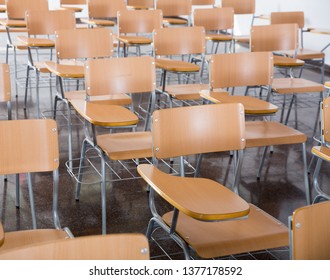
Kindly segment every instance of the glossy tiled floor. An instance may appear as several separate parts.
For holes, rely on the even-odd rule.
[[[305,205],[305,198],[302,171],[301,146],[274,147],[274,153],[268,155],[260,180],[257,180],[256,176],[262,149],[250,149],[245,152],[240,189],[242,197],[248,201],[253,203],[286,224],[289,216],[296,208]],[[101,233],[101,212],[99,183],[94,183],[83,185],[79,202],[75,200],[75,180],[68,172],[65,164],[68,159],[67,130],[64,118],[58,117],[60,149],[60,186],[59,213],[62,226],[69,227],[75,236],[81,236]],[[151,215],[149,210],[146,184],[139,178],[115,181],[107,190],[107,227],[108,233],[130,232],[138,232],[145,233]],[[0,219],[4,225],[6,231],[12,231],[32,228],[25,174],[21,174],[20,179],[21,188],[20,201],[20,208],[15,208],[15,176],[8,176],[8,181],[0,180]],[[52,195],[51,174],[34,175],[37,222],[39,228],[53,227],[52,212]],[[310,148],[315,143],[312,139],[319,97],[318,93],[301,96],[298,101],[298,128],[308,136],[307,151],[308,162],[311,158]],[[201,169],[200,176],[211,178],[224,184],[230,186],[232,181],[231,160],[229,154],[210,154],[205,156]],[[152,259],[184,259],[181,249],[160,230],[154,233],[154,238],[150,241]],[[36,116],[36,101],[34,87],[30,91],[27,110],[23,111],[23,87],[18,87],[17,97],[15,97],[15,88],[13,83],[13,115],[15,119],[32,118]],[[275,250],[229,257],[240,259],[289,259],[288,248],[282,248]],[[82,123],[78,120],[74,124],[73,137],[74,158],[78,158],[83,137]],[[41,90],[41,110],[45,116],[49,116],[53,99],[48,86],[46,84]],[[315,81],[319,81],[319,74],[313,71],[305,70],[303,76]],[[328,183],[330,179],[326,172],[328,167],[324,166],[322,177],[324,183]],[[25,64],[26,55],[21,52],[18,56],[20,64]],[[6,119],[5,106],[1,105],[1,118]],[[1,63],[5,61],[4,53],[2,48],[0,57]],[[85,177],[92,182],[97,177],[90,175]],[[168,205],[162,203],[162,211],[168,209]],[[295,125],[292,118],[288,125]],[[1,38],[2,46],[5,38]],[[56,88],[52,88],[53,94]]]

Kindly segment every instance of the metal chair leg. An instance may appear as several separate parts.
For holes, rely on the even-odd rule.
[[[36,218],[35,210],[34,197],[32,185],[32,181],[31,174],[29,173],[27,173],[28,185],[29,193],[30,205],[31,209],[32,221],[33,229],[37,229],[37,225]]]
[[[82,179],[83,175],[83,167],[85,159],[86,149],[86,147],[88,143],[87,139],[84,139],[83,143],[82,144],[82,148],[81,153],[79,166],[77,180],[76,191],[75,200],[78,201],[79,201],[80,196],[81,184]]]

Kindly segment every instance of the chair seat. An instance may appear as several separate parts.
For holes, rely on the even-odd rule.
[[[254,147],[267,146],[289,144],[294,144],[303,143],[307,141],[307,136],[303,133],[290,127],[278,122],[258,121],[247,121],[245,126],[246,130],[245,129],[246,148]]]
[[[68,238],[68,234],[64,230],[50,229],[40,229],[36,230],[29,230],[9,232],[5,232],[5,241],[0,248],[0,253],[4,252],[4,251],[13,249],[28,245],[31,245],[35,243],[39,243],[49,241],[64,239]]]
[[[25,20],[13,19],[1,19],[0,22],[0,24],[6,27],[14,27],[12,28],[26,27],[26,22]]]
[[[116,105],[113,105],[94,103],[79,99],[73,99],[69,100],[71,104],[84,119],[95,125],[103,126],[116,127],[136,125],[138,122],[138,117],[132,112],[128,109],[124,107]]]
[[[212,91],[206,90],[200,92],[201,96],[206,99],[214,103],[242,103],[244,107],[245,114],[262,115],[268,115],[276,113],[278,111],[278,107],[269,102],[256,98],[249,96],[237,96],[229,95],[229,93],[225,91],[220,92],[218,91]]]
[[[272,86],[272,90],[277,93],[284,94],[304,93],[311,92],[320,92],[324,90],[324,86],[321,84],[308,80],[301,78],[275,78],[273,81]]]
[[[100,103],[106,105],[120,105],[122,106],[129,105],[133,102],[132,101],[131,97],[125,94],[120,94],[116,95],[96,96],[94,96],[90,97],[90,101],[88,102],[95,104]],[[80,90],[76,91],[69,91],[65,92],[65,95],[66,99],[71,100],[75,99],[86,100],[86,91],[84,90]]]
[[[290,57],[277,55],[275,55],[273,56],[274,60],[274,66],[279,67],[300,67],[304,65],[305,64],[303,60],[298,59]]]
[[[14,47],[19,50],[27,50],[28,48],[26,45],[20,42],[17,42],[13,43]]]
[[[234,35],[236,36],[233,36],[234,40],[239,43],[243,43],[248,44],[250,43],[250,36],[246,35],[242,35],[238,36]]]
[[[77,13],[82,12],[83,10],[83,8],[81,7],[69,5],[65,5],[63,4],[59,7],[62,9],[71,10]]]
[[[299,49],[296,55],[296,58],[302,60],[318,59],[322,59],[325,57],[325,53],[323,52],[310,50],[308,49]],[[295,55],[294,51],[285,51],[283,53],[289,56],[293,56]]]
[[[329,89],[330,87],[330,81],[326,81],[328,82],[325,82],[324,86]]]
[[[28,30],[24,27],[10,27],[8,28],[10,33],[26,33],[27,31]],[[8,31],[7,30],[6,27],[2,26],[0,21],[0,33],[4,33]]]
[[[203,178],[194,178],[175,176],[161,171],[155,166],[148,164],[142,164],[138,166],[138,172],[147,183],[158,193],[181,212],[195,219],[207,221],[216,221],[239,218],[248,215],[250,207],[243,199],[226,187],[212,180]],[[202,193],[199,191],[203,189]]]
[[[178,60],[166,59],[155,59],[156,67],[159,68],[169,71],[178,72],[197,72],[201,69],[200,68],[198,65],[191,63],[183,61]]]
[[[39,71],[37,72],[44,73],[51,73],[47,67],[46,66],[44,61],[37,61],[35,62],[34,63],[34,67]]]
[[[25,46],[32,47],[45,47],[50,48],[48,47],[53,47],[55,46],[55,42],[53,40],[45,38],[37,38],[22,36],[18,36],[17,38],[23,43],[27,45]]]
[[[104,26],[115,26],[116,24],[117,23],[111,20],[103,19],[89,19],[81,18],[81,22],[91,25]]]
[[[164,17],[163,19],[163,23],[173,25],[180,25],[187,24],[188,20],[183,18],[177,17]]]
[[[283,224],[262,210],[251,204],[249,204],[250,212],[246,219],[208,223],[194,219],[180,212],[177,225],[177,232],[191,247],[195,249],[198,255],[204,258],[220,257],[243,252],[249,252],[266,249],[281,247],[289,245],[289,236],[287,227]],[[164,221],[171,226],[173,212],[168,212],[163,217]]]
[[[166,91],[169,95],[178,100],[197,100],[201,99],[200,93],[201,91],[209,89],[209,85],[207,84],[177,84],[175,85],[167,85],[166,87]]]
[[[205,35],[205,39],[207,40],[216,41],[230,41],[234,38],[230,35],[222,34],[215,34],[209,33]]]
[[[330,161],[330,148],[329,148],[325,146],[314,146],[311,151],[313,152],[311,153],[319,157],[320,158],[324,159],[322,160]]]
[[[49,71],[58,76],[65,78],[84,78],[84,69],[83,65],[65,64],[60,64],[53,61],[49,61],[45,62],[45,65]]]
[[[137,132],[117,133],[98,135],[97,140],[98,145],[108,156],[112,160],[126,160],[134,158],[147,158],[152,157],[152,137],[151,132],[147,131],[143,132]]]
[[[116,36],[117,40],[125,44],[134,45],[141,45],[150,44],[152,43],[152,39],[147,37],[141,36]]]

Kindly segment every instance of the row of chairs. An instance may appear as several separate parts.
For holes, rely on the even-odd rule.
[[[177,243],[184,248],[186,258],[190,260],[190,248],[194,249],[200,257],[208,258],[281,246],[291,245],[293,258],[328,258],[327,239],[328,224],[326,221],[329,202],[316,204],[298,209],[294,213],[292,222],[290,217],[289,227],[292,223],[292,242],[290,241],[287,227],[260,209],[246,202],[233,192],[216,182],[207,179],[197,178],[178,177],[161,172],[155,164],[142,164],[138,166],[138,171],[151,188],[150,195],[150,204],[153,215],[147,233],[149,239],[156,225],[164,228]],[[36,120],[22,120],[4,121],[0,123],[1,129],[6,131],[2,146],[9,156],[1,159],[1,173],[6,174],[25,172],[54,171],[54,214],[55,230],[37,230],[5,233],[0,225],[0,259],[7,259],[131,259],[147,259],[149,255],[147,240],[141,235],[108,235],[69,239],[72,235],[68,229],[62,230],[58,221],[56,194],[56,171],[58,167],[58,149],[56,124],[53,120],[40,119]],[[245,147],[244,134],[244,119],[243,106],[239,104],[217,104],[157,110],[153,115],[153,159],[219,151],[241,149]],[[161,216],[157,213],[153,198],[154,190],[174,207],[174,211]],[[36,160],[31,160],[31,151],[41,156]],[[21,163],[17,166],[17,157],[12,153],[18,153]],[[230,115],[232,124],[225,120]],[[16,137],[19,132],[25,137]],[[233,167],[238,170],[239,163]],[[31,129],[37,133],[31,134]]]
[[[95,70],[95,69],[94,68],[94,70]],[[97,72],[97,71],[96,70],[96,72]],[[102,71],[101,70],[101,72],[102,72]]]
[[[123,18],[123,24],[120,28],[123,34],[140,33],[150,33],[155,29],[160,28],[161,16],[159,11],[158,12],[148,11],[156,14],[154,15],[143,13],[147,11],[139,11],[139,14],[131,13],[121,12],[119,18]],[[223,9],[215,8],[207,11],[202,10],[197,10],[195,15],[197,22],[195,23],[202,26],[207,30],[214,30],[221,31],[226,30],[219,21],[220,18],[227,18],[225,17],[231,18],[228,24],[232,26],[233,18],[233,8],[227,8]],[[118,51],[122,43],[124,48],[124,54],[127,54],[127,46],[131,45],[135,46],[139,46],[152,43],[153,39],[139,36],[124,36],[120,35],[116,37],[119,41],[118,46]],[[294,60],[292,61],[282,58],[279,59],[276,55],[275,65],[282,67],[303,66],[302,62]],[[232,36],[225,36],[222,34],[207,34],[206,39],[219,42],[219,40],[227,42],[232,40]],[[217,16],[216,25],[210,26],[209,14],[213,9],[214,15]],[[288,50],[297,49],[297,45],[295,45],[298,41],[297,39],[294,45],[287,46],[283,51]],[[54,29],[62,28],[59,26],[53,26],[53,28],[48,30],[47,34],[50,35],[54,33]],[[33,31],[33,30],[29,28],[30,32],[29,36],[40,34],[40,30]],[[263,46],[261,50],[274,50],[275,46]],[[25,47],[32,47],[24,37],[23,41]],[[251,50],[259,50],[254,41]],[[39,68],[39,71],[47,71],[45,67]],[[63,22],[62,26],[66,26],[71,29],[70,25],[65,25]],[[144,24],[134,24],[134,22],[139,22]],[[35,41],[33,47],[38,46]],[[39,47],[46,47],[41,43]],[[29,64],[31,64],[32,57],[30,57]],[[288,15],[287,18],[292,18],[293,16]],[[8,24],[9,20],[2,24]],[[324,54],[320,53],[323,55],[323,64],[324,62]],[[286,22],[286,20],[282,19],[282,22]],[[294,40],[295,36],[290,36]],[[286,18],[284,15],[280,18]],[[223,14],[219,11],[223,10]],[[54,47],[53,43],[50,47]],[[276,50],[280,50],[277,47]],[[127,20],[127,24],[125,24]]]
[[[82,106],[81,107],[81,102],[78,102],[78,105],[74,104],[75,101],[72,103],[74,107],[75,108],[79,111],[77,112],[82,112],[81,110]],[[83,115],[86,116],[87,119],[91,117],[90,112],[83,111],[82,116]],[[96,73],[101,73],[97,71],[96,70],[95,72],[95,68],[91,68],[94,70],[92,73],[93,75]],[[245,210],[240,212],[248,212],[247,211],[246,204],[243,203],[245,208]],[[91,64],[87,64],[87,66],[94,67],[92,66],[94,62],[89,63]],[[94,90],[94,88],[92,86],[90,89],[90,94],[92,94],[92,90]],[[108,62],[104,60],[102,63],[104,64],[108,63]],[[128,61],[134,61],[130,59],[125,61],[127,61],[128,64]],[[106,126],[110,125],[108,124],[110,123],[106,123]],[[175,217],[176,215],[177,214],[172,215]],[[175,218],[172,220],[175,221]],[[143,166],[140,167],[143,168]],[[240,214],[244,215],[242,213]],[[96,61],[95,64],[97,63]],[[86,81],[87,84],[87,79]],[[94,123],[97,124],[99,123]],[[102,73],[102,71],[100,72]],[[154,72],[153,70],[152,72]],[[86,77],[87,78],[87,74]],[[145,88],[144,90],[146,90]],[[172,231],[171,229],[170,231]],[[181,243],[183,244],[185,243]],[[185,245],[181,245],[183,246]],[[187,253],[186,255],[188,255]],[[235,198],[236,200],[236,197]]]
[[[144,88],[136,87],[128,87],[132,84],[128,80],[124,83],[124,79],[122,78],[119,85],[115,84],[108,84],[113,82],[110,78],[112,74],[115,80],[118,75],[118,67],[113,67],[114,71],[106,66],[117,63],[117,62],[109,60],[110,61],[104,62],[103,69],[93,68],[94,62],[90,61],[85,70],[88,75],[86,81],[87,94],[89,103],[84,100],[86,95],[84,91],[78,94],[74,92],[75,95],[70,99],[64,99],[68,103],[68,100],[78,112],[85,116],[87,112],[95,112],[96,116],[86,118],[88,121],[92,121],[92,124],[100,124],[104,126],[121,126],[136,125],[138,121],[138,117],[128,110],[124,110],[121,106],[118,106],[118,99],[110,98],[112,100],[105,102],[108,104],[101,106],[107,106],[111,103],[112,108],[125,113],[119,114],[111,114],[111,116],[115,116],[116,120],[108,119],[106,121],[98,120],[100,117],[104,119],[104,115],[100,116],[96,113],[103,112],[99,110],[94,110],[102,104],[95,104],[93,97],[95,95],[102,95],[111,92],[117,96],[122,96],[123,93],[146,92],[154,92],[155,88],[155,69],[149,68],[149,70],[141,73],[141,77],[137,78],[138,82],[144,81]],[[243,86],[253,86],[257,85],[270,86],[272,85],[272,74],[273,67],[271,58],[268,54],[260,61],[249,53],[243,54],[244,53],[234,56],[228,55],[227,57],[229,61],[224,60],[215,64],[226,67],[226,65],[236,65],[231,61],[239,58],[238,61],[242,61],[249,62],[248,57],[252,58],[250,63],[246,63],[249,69],[250,76],[246,76],[246,71],[242,68],[241,63],[234,68],[232,73],[229,71],[223,71],[217,72],[219,66],[212,68],[213,71],[211,75],[211,84],[206,87],[216,90],[220,88]],[[66,37],[62,38],[60,30],[57,35],[57,39],[61,42],[65,42],[71,46],[67,48],[71,53],[75,50],[81,53],[81,45],[84,44],[85,46],[84,50],[89,51],[88,44],[88,40],[92,50],[95,49],[94,43],[98,33],[102,34],[99,38],[105,43],[102,46],[111,48],[111,35],[105,29],[91,30],[86,29],[84,30],[76,30],[73,32],[66,31],[62,33],[67,32]],[[306,140],[306,136],[302,135],[297,137],[297,134],[287,130],[287,127],[283,126],[285,130],[279,130],[279,126],[276,130],[281,132],[281,141],[273,135],[258,132],[256,137],[255,131],[257,127],[251,128],[251,139],[253,139],[248,146],[263,146],[288,143],[300,143],[304,144]],[[71,78],[74,76],[70,76],[70,72],[76,74],[84,68],[78,65],[79,66],[64,65],[64,69],[69,71],[60,72],[61,65],[53,63],[48,63],[49,68],[54,74],[58,76],[61,91],[56,98],[63,98],[65,95],[61,81],[62,78]],[[193,33],[197,31],[200,35],[203,31],[202,28],[177,28],[173,29],[174,33],[169,33],[170,29],[163,29],[156,32],[164,32],[166,38],[180,31],[176,36],[179,40],[180,37],[189,36],[188,31]],[[145,135],[142,147],[136,144],[136,149],[142,149],[147,158],[150,154],[150,138],[147,131],[142,134],[137,134],[139,137],[138,141],[141,141],[141,135]],[[307,178],[305,177],[306,201],[310,203],[310,198]],[[153,110],[155,97],[153,93],[150,104],[150,109],[147,114],[147,118]],[[58,46],[57,51],[58,54],[63,55],[63,58],[68,58],[65,54],[65,48],[62,49]],[[148,67],[152,67],[153,62],[150,56],[145,64]],[[233,99],[228,96],[228,94],[221,94],[222,97],[224,96],[227,102],[232,102]],[[305,148],[303,148],[304,162],[304,174],[306,175],[306,167]],[[217,102],[225,102],[224,98],[215,98],[216,93],[212,95],[212,99],[217,99]],[[102,54],[94,55],[88,57],[102,57],[110,52],[106,50],[106,51]],[[90,39],[83,41],[82,40],[87,33],[93,34],[94,37],[85,37]],[[272,123],[261,123],[258,128],[263,129],[265,125],[270,126]],[[87,137],[93,140],[86,140],[85,144],[91,143],[95,146],[93,138]],[[252,71],[251,65],[258,66],[256,72]],[[271,106],[270,114],[274,113],[277,108]],[[72,143],[71,134],[69,132],[69,146]],[[246,98],[240,98],[235,101],[239,101],[243,103]],[[71,154],[70,156],[71,146],[69,147],[69,160],[73,159]],[[104,150],[108,150],[108,144],[104,144]],[[136,69],[144,69],[143,65],[136,67]],[[133,59],[129,59],[127,64],[132,63]],[[76,40],[67,40],[64,38],[73,38]],[[68,116],[70,117],[70,109],[68,106]],[[148,122],[146,120],[145,131],[148,126]],[[128,88],[124,89],[122,84],[125,84]],[[155,62],[156,66],[159,65],[159,60]],[[223,78],[221,73],[227,73]],[[80,77],[84,76],[86,73],[82,73]],[[105,230],[105,223],[103,227],[103,233]],[[211,66],[214,65],[212,60],[211,58]],[[243,70],[238,74],[238,69]],[[119,115],[122,120],[117,120]],[[265,68],[259,68],[262,64]],[[203,38],[202,35],[196,38]],[[103,41],[108,39],[108,43]],[[205,40],[200,40],[201,44]],[[72,47],[74,43],[77,47]],[[71,71],[74,66],[75,71]],[[242,80],[244,76],[247,80]],[[287,80],[291,83],[291,78]],[[252,110],[251,114],[256,112]],[[260,112],[264,114],[265,110]],[[127,72],[126,68],[122,68]],[[107,73],[106,77],[103,73]],[[225,76],[229,74],[229,78]],[[269,103],[265,105],[269,107]],[[70,119],[69,120],[69,127],[70,125]],[[187,40],[183,40],[185,43]],[[147,75],[144,73],[150,73]],[[103,219],[105,220],[105,214]],[[262,138],[264,142],[261,141]]]

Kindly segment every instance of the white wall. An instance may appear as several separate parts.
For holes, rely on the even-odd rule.
[[[256,15],[264,14],[268,15],[272,12],[283,11],[303,11],[305,15],[305,27],[316,27],[330,30],[330,18],[329,14],[330,8],[330,0],[256,0]],[[304,48],[321,51],[330,41],[330,35],[326,35],[309,33],[304,33]],[[242,34],[248,34],[249,30],[249,25],[250,19],[244,18],[246,19],[238,19],[234,22],[237,24],[238,31]],[[330,46],[325,50],[326,56],[326,64],[330,65]],[[257,20],[255,24],[268,24],[268,22],[264,20]],[[216,3],[220,4],[222,0],[217,0]]]

